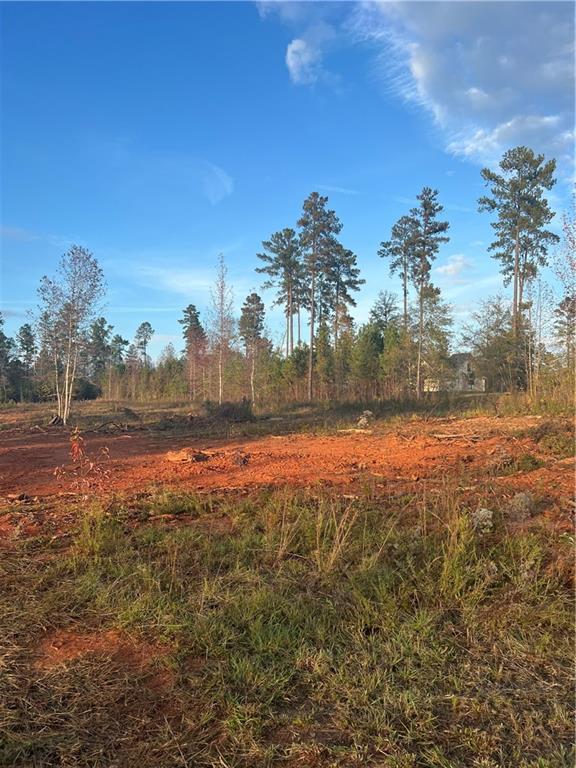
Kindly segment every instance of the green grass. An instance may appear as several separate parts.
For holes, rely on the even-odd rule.
[[[497,513],[495,533],[481,537],[473,532],[463,499],[449,487],[436,497],[341,499],[325,492],[272,492],[242,499],[182,497],[165,493],[141,502],[142,519],[155,509],[193,517],[186,526],[134,525],[138,510],[127,511],[118,503],[110,513],[88,511],[69,545],[30,539],[1,558],[0,766],[130,767],[371,766],[461,768],[553,768],[572,765],[572,599],[570,590],[548,574],[556,551],[571,542],[536,528],[521,535],[508,536]],[[60,627],[83,633],[115,628],[140,641],[161,647],[151,670],[126,667],[114,656],[88,654],[51,669],[37,670],[29,661],[42,636]],[[151,675],[164,671],[171,684],[160,688],[151,685]]]

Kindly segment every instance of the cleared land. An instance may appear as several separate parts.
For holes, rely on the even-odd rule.
[[[567,421],[529,417],[377,419],[366,432],[355,432],[351,416],[333,418],[306,412],[241,425],[186,419],[183,413],[84,415],[82,457],[71,461],[69,433],[43,426],[45,412],[6,411],[0,438],[0,645],[0,765],[167,768],[174,766],[390,766],[550,768],[573,765],[572,716],[573,436]]]

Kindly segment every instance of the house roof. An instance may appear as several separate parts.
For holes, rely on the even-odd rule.
[[[471,360],[471,354],[466,352],[453,353],[455,354],[450,355],[448,359],[450,364],[456,367],[460,366],[462,364]]]

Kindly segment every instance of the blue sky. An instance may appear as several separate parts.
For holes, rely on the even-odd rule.
[[[433,276],[461,321],[479,299],[502,290],[497,264],[486,254],[491,235],[488,217],[476,213],[476,200],[483,190],[479,168],[496,162],[506,148],[523,143],[558,159],[560,180],[550,199],[557,211],[567,206],[573,169],[574,113],[574,6],[570,3],[505,2],[303,3],[2,3],[1,307],[10,334],[27,320],[41,275],[54,273],[60,255],[73,241],[88,246],[103,264],[109,288],[103,312],[118,332],[131,339],[140,321],[149,320],[156,331],[153,355],[169,341],[181,348],[177,319],[186,304],[195,303],[204,315],[219,252],[225,256],[238,310],[246,294],[262,282],[254,270],[262,240],[279,228],[296,224],[304,198],[314,189],[326,195],[343,222],[342,241],[356,252],[366,285],[358,296],[357,320],[364,321],[379,289],[397,290],[376,250],[396,219],[410,208],[423,185],[438,187],[452,236],[436,262]],[[278,310],[269,313],[269,329],[280,342],[280,316]]]

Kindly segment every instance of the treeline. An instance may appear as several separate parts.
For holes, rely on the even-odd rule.
[[[75,245],[63,257],[55,278],[43,278],[39,289],[40,307],[33,322],[23,324],[14,339],[7,337],[0,326],[0,396],[4,401],[55,400],[59,417],[66,422],[73,398],[103,397],[123,400],[188,399],[192,402],[233,400],[246,397],[262,407],[303,400],[372,400],[380,398],[421,397],[426,391],[451,387],[455,371],[450,355],[453,344],[453,312],[431,280],[432,267],[441,247],[449,241],[449,223],[444,217],[438,191],[424,186],[412,209],[396,222],[377,252],[398,280],[399,294],[381,290],[365,325],[357,326],[350,315],[363,282],[354,253],[339,240],[343,225],[324,197],[313,191],[305,201],[296,226],[284,228],[263,241],[257,272],[264,276],[263,288],[274,289],[275,303],[282,307],[286,325],[281,345],[274,347],[266,331],[265,305],[257,292],[246,296],[239,319],[233,316],[233,298],[224,261],[220,258],[209,309],[203,318],[193,303],[184,308],[180,320],[184,348],[177,352],[170,343],[154,363],[147,352],[155,331],[149,322],[142,322],[132,340],[123,338],[97,311],[105,291],[103,272],[93,254]],[[512,302],[496,297],[478,307],[462,334],[462,344],[469,352],[474,375],[485,379],[488,390],[525,390],[534,395],[544,380],[567,378],[573,369],[575,312],[574,216],[564,216],[562,244],[548,227],[554,215],[544,194],[554,186],[555,162],[520,146],[504,154],[498,172],[482,170],[488,193],[479,200],[479,210],[493,213],[494,240],[488,251],[500,264],[505,286],[512,284]],[[553,246],[554,266],[564,293],[555,301],[539,276]]]

